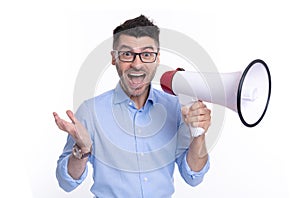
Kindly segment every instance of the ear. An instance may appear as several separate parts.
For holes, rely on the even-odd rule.
[[[111,55],[112,59],[111,63],[112,65],[116,65],[116,59],[115,52],[113,51],[111,51]]]
[[[160,63],[160,52],[158,52],[156,62],[159,66]]]

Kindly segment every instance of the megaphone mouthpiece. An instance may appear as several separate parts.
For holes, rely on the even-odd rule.
[[[184,69],[182,68],[177,68],[176,70],[168,71],[164,73],[160,79],[160,83],[161,87],[163,90],[164,91],[172,95],[177,95],[173,92],[172,85],[172,81],[174,76],[177,71],[184,71]]]

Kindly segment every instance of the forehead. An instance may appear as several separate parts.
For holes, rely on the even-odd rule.
[[[157,44],[156,46],[155,40],[147,36],[141,37],[137,37],[126,35],[120,35],[119,40],[117,47],[117,50],[128,50],[126,49],[133,50],[141,50],[149,48],[151,48],[154,50],[158,49],[157,48]]]

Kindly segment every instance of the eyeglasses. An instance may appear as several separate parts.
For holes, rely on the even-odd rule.
[[[152,63],[156,61],[157,55],[159,53],[155,52],[146,52],[136,53],[129,51],[116,51],[118,54],[118,59],[123,62],[134,62],[135,59],[137,55],[139,56],[140,60],[144,63]]]

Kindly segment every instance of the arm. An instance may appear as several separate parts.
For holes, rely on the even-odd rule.
[[[199,171],[204,167],[208,160],[208,156],[206,147],[205,142],[205,137],[206,136],[202,135],[201,136],[194,138],[190,146],[189,145],[189,150],[187,154],[187,162],[192,171],[198,172]]]
[[[189,107],[182,107],[181,109],[182,117],[181,114],[178,118],[178,138],[177,136],[178,141],[176,155],[176,162],[178,165],[179,171],[182,177],[186,183],[192,186],[196,186],[202,182],[206,173],[208,172],[210,166],[209,157],[206,150],[205,141],[205,133],[198,137],[191,139],[191,135],[189,131],[189,123],[187,123],[190,119],[188,113],[193,114],[190,109],[196,106],[188,108]],[[180,106],[179,108],[179,114],[180,112]],[[188,118],[189,120],[185,120]],[[209,113],[210,111],[206,112]],[[196,112],[193,113],[197,114]]]
[[[210,125],[211,117],[210,115],[211,111],[207,108],[205,104],[200,101],[196,101],[190,108],[184,107],[182,109],[182,113],[184,117],[184,121],[188,124],[190,124],[194,127],[199,127],[203,128],[206,132],[202,135],[194,138],[193,139],[189,147],[189,148],[186,159],[188,164],[191,169],[191,170],[196,172],[201,170],[204,167],[208,160],[208,156],[206,147],[205,142],[205,133],[207,132],[208,128]]]
[[[70,135],[68,135],[66,144],[64,148],[63,152],[59,157],[58,162],[57,160],[56,176],[58,183],[61,188],[67,192],[69,192],[73,190],[79,186],[85,179],[87,175],[88,171],[88,166],[85,167],[85,169],[79,178],[76,179],[71,176],[69,172],[68,167],[69,161],[72,155],[72,148],[75,143],[73,139]]]
[[[60,118],[56,112],[53,113],[54,118],[58,128],[68,133],[73,139],[81,149],[82,150],[84,154],[85,153],[89,152],[92,144],[91,138],[90,138],[89,134],[83,125],[77,120],[72,111],[68,110],[66,113],[72,122],[68,122]],[[84,171],[88,160],[87,158],[81,159],[77,159],[72,155],[70,155],[67,168],[68,168],[68,172],[73,179],[79,179],[82,174]]]
[[[73,155],[70,155],[68,162],[68,167],[67,165],[69,175],[74,179],[76,180],[80,179],[80,178],[84,172],[88,161],[88,158],[80,159],[75,158]],[[87,152],[89,152],[88,150]]]

